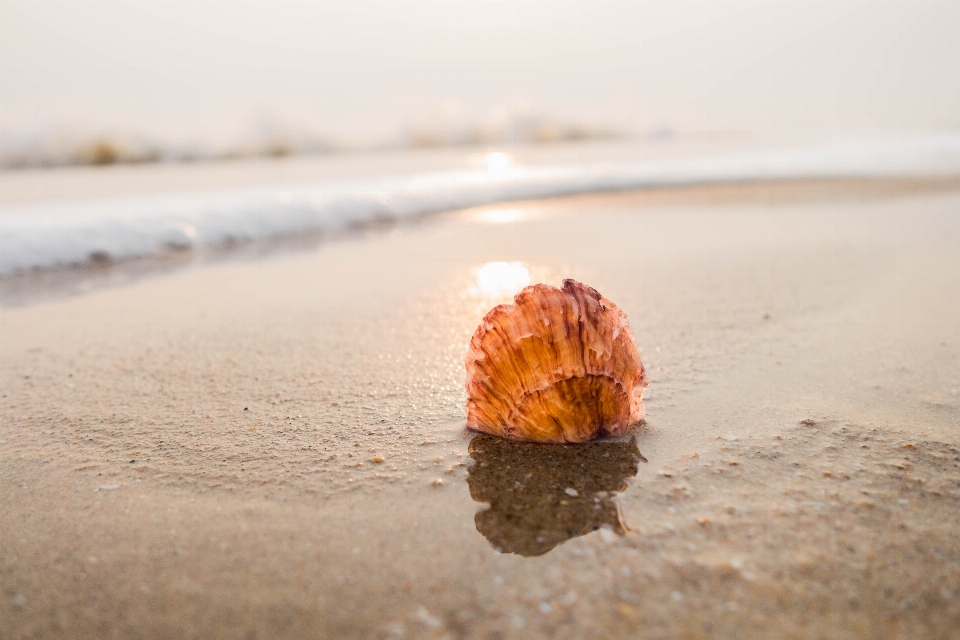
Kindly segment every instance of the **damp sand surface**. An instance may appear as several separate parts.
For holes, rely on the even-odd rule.
[[[461,212],[426,224],[320,246],[308,252],[186,269],[90,294],[0,310],[0,638],[441,638],[954,637],[960,621],[960,303],[960,195],[958,191],[805,184],[581,197]],[[620,439],[581,446],[514,444],[464,431],[463,357],[473,328],[503,293],[476,280],[476,269],[494,260],[521,264],[537,282],[573,277],[595,286],[627,312],[650,377],[646,424]]]

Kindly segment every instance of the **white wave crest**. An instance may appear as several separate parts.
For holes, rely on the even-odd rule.
[[[871,178],[960,174],[960,133],[894,139],[856,141],[807,149],[694,158],[653,163],[629,163],[524,167],[454,171],[353,182],[309,184],[70,203],[7,207],[0,218],[0,275],[83,264],[100,259],[121,260],[159,255],[172,249],[225,246],[234,243],[315,232],[336,231],[383,221],[396,221],[439,212],[505,201],[617,190],[719,183],[804,179]]]

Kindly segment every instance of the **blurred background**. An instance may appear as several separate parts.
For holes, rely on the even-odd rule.
[[[268,241],[346,233],[469,207],[576,194],[708,184],[862,178],[960,176],[960,1],[663,0],[349,0],[0,0],[0,305],[10,276],[116,264],[142,258],[182,256]]]
[[[595,140],[768,139],[801,142],[842,134],[934,132],[960,128],[960,2],[955,1],[523,0],[346,1],[254,0],[1,0],[0,17],[0,165],[5,168],[341,153],[389,149],[502,144],[541,144]]]

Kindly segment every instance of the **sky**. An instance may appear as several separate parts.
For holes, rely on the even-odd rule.
[[[308,128],[347,142],[387,140],[404,128],[503,118],[512,113],[545,113],[564,121],[630,130],[797,132],[957,129],[960,119],[960,0],[923,1],[711,0],[483,0],[271,1],[263,0],[0,0],[0,137],[12,138],[52,131],[138,134],[169,141],[229,140],[258,127],[285,125]]]

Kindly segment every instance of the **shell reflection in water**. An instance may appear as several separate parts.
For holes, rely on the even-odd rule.
[[[624,535],[627,529],[622,520],[619,506],[611,497],[626,488],[628,478],[636,475],[639,461],[647,462],[639,450],[635,437],[625,442],[603,442],[573,445],[557,445],[511,441],[488,435],[476,435],[471,442],[468,450],[473,461],[467,480],[474,501],[490,503],[490,508],[477,512],[475,519],[477,529],[498,551],[530,557],[544,554],[563,542],[606,526],[619,535]]]

